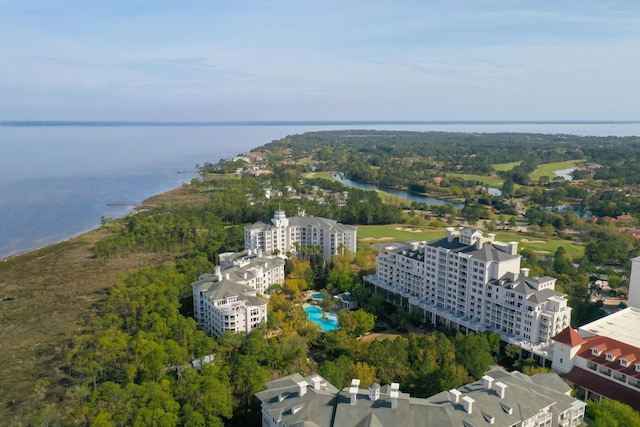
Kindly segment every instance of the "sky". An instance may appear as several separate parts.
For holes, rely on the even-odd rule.
[[[0,0],[0,120],[266,121],[275,120],[640,120],[640,5],[639,1],[574,0],[552,1],[490,0],[358,1],[344,0],[288,1],[40,0]]]

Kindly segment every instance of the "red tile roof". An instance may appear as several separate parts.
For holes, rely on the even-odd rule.
[[[571,382],[605,397],[630,405],[636,410],[640,410],[640,389],[637,391],[623,385],[619,384],[583,369],[575,366],[572,370],[565,374],[560,374],[561,377]]]
[[[632,364],[636,359],[636,355],[632,353],[628,354],[625,354],[620,357],[620,359],[625,359],[628,363]]]
[[[581,349],[577,352],[576,356],[601,365],[616,371],[623,373],[629,377],[640,379],[640,372],[635,369],[634,361],[639,364],[640,362],[635,361],[635,356],[640,350],[638,348],[606,337],[596,336],[585,339],[586,343],[582,345]],[[629,358],[625,357],[624,358],[630,363],[628,367],[624,367],[620,361],[623,357],[616,357],[611,361],[606,359],[606,353],[610,353],[615,356],[622,354],[628,355]],[[599,355],[592,354],[592,348],[596,348],[601,351]]]
[[[615,358],[621,354],[622,353],[620,349],[618,348],[614,348],[616,349],[608,349],[604,355],[609,354]]]
[[[574,347],[582,344],[587,341],[579,335],[576,330],[569,326],[551,339],[555,340],[554,341],[558,342]]]

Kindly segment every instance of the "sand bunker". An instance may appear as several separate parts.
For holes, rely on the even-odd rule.
[[[396,227],[395,230],[400,231],[405,231],[409,232],[418,233],[424,231],[421,229],[416,229],[409,227]]]
[[[385,241],[394,240],[394,238],[392,237],[383,237],[379,238],[371,237],[366,237],[368,238],[359,239],[365,242],[374,241]]]

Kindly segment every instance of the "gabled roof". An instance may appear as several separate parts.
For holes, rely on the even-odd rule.
[[[614,360],[607,360],[606,353],[611,353],[615,355],[625,354],[629,357],[635,357],[634,354],[640,354],[640,349],[635,347],[606,337],[597,336],[585,338],[584,346],[578,351],[577,356],[609,368],[613,371],[617,371],[634,378],[640,379],[640,371],[636,371],[635,366],[635,361],[621,357],[615,357]],[[623,366],[619,361],[624,358],[631,364],[628,366]],[[598,350],[601,354],[595,355],[591,353],[594,348]]]
[[[587,341],[579,335],[576,330],[569,326],[552,338],[555,341],[567,345],[571,347],[575,347],[585,343]]]
[[[470,246],[462,252],[464,252],[472,256],[476,259],[487,262],[492,261],[500,262],[513,259],[520,258],[520,255],[516,254],[510,254],[504,251],[499,249],[494,245],[490,243],[485,243],[480,249],[476,249],[475,245]]]

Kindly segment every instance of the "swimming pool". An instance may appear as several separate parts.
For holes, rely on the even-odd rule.
[[[315,293],[310,296],[314,299],[324,299],[324,297],[322,293]]]
[[[321,327],[324,332],[329,331],[337,329],[339,325],[338,324],[337,315],[330,313],[324,313],[325,319],[322,318],[323,314],[321,310],[317,307],[313,306],[308,306],[304,308],[307,313],[309,319],[317,324]]]

